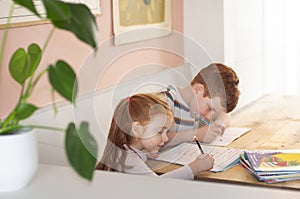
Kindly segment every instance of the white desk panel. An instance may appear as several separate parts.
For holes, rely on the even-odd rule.
[[[207,182],[166,179],[117,173],[97,171],[92,182],[88,182],[82,179],[69,167],[59,166],[40,164],[38,171],[30,184],[26,187],[17,191],[4,193],[0,193],[0,199],[39,199],[68,198],[77,199],[100,198],[140,198],[144,199],[163,198],[201,198],[205,197],[210,198],[250,199],[267,198],[277,199],[288,198],[300,198],[300,191],[255,187],[251,187],[229,184]]]

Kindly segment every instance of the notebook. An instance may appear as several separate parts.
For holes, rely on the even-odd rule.
[[[196,159],[200,154],[200,153],[199,149],[197,145],[193,143],[183,143],[181,144],[176,146],[168,150],[163,151],[160,153],[158,158],[155,158],[155,160],[163,161],[175,164],[184,165],[188,164]],[[235,165],[239,163],[240,154],[242,154],[243,150],[231,148],[219,147],[206,145],[202,145],[202,150],[203,148],[204,153],[209,153],[213,155],[215,160],[214,166],[211,171],[214,172],[220,172],[232,167]]]

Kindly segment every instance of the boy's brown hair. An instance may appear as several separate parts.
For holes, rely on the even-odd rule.
[[[191,82],[191,85],[198,83],[202,84],[204,87],[204,97],[208,96],[211,98],[216,97],[220,97],[222,105],[226,108],[227,113],[231,112],[237,105],[240,93],[239,88],[238,90],[239,79],[237,75],[233,69],[220,63],[212,63],[206,67],[200,70],[200,71],[194,78]]]

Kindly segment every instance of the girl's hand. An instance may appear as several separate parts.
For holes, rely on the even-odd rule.
[[[212,169],[214,164],[214,159],[212,155],[208,154],[201,154],[192,162],[188,164],[192,170],[193,174],[195,175],[200,172],[207,171]]]

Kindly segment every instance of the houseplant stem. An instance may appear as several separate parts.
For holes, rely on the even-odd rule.
[[[0,129],[0,135],[6,133],[4,132],[11,131],[21,129],[28,129],[33,128],[31,129],[35,128],[44,129],[58,131],[63,131],[61,132],[65,131],[65,129],[53,127],[46,126],[34,125],[17,125],[19,126],[9,127],[8,127],[4,129]]]

